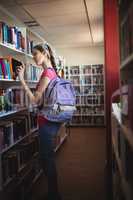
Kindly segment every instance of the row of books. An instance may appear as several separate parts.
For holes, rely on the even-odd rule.
[[[28,111],[30,111],[34,110],[34,107],[36,110],[36,106],[35,105],[30,103],[29,99],[26,94],[24,90],[19,88],[15,86],[14,88],[10,88],[6,90],[0,89],[0,114],[2,114],[6,112],[12,111],[22,108],[26,108],[26,107],[31,110]],[[36,89],[31,89],[34,94],[35,90]]]
[[[84,84],[82,85],[87,84],[93,84],[91,85],[99,84],[97,85],[103,84],[103,75],[100,75],[96,76],[86,76],[82,77],[80,81],[81,85]]]
[[[75,114],[85,115],[83,114],[87,115],[91,114],[89,115],[94,114],[104,114],[104,106],[91,106],[87,107],[89,106],[79,107],[78,105],[76,112],[73,114],[77,115]]]
[[[0,114],[2,114],[2,113],[11,111],[25,107],[26,107],[27,104],[26,99],[27,99],[24,91],[19,89],[9,89],[8,91],[6,90],[1,89],[0,92]]]
[[[74,66],[70,68],[70,74],[73,75],[79,75],[80,73],[80,71],[79,66]]]
[[[99,65],[95,65],[83,66],[82,69],[84,75],[89,74],[91,75],[96,74],[100,74],[98,75],[103,74],[103,65],[101,64],[97,64]]]
[[[133,53],[133,19],[132,21],[133,17],[133,2],[129,10],[125,15],[127,15],[127,17],[124,23],[122,24],[121,29],[121,59],[123,60],[125,59]]]
[[[91,105],[100,104],[104,104],[104,96],[102,95],[94,96],[90,95],[92,96],[87,95],[89,96],[77,96],[76,99],[76,104],[80,105],[84,104],[82,105],[86,104],[84,105],[93,104]]]
[[[85,87],[81,86],[83,87],[77,86],[75,86],[75,92],[77,96],[80,95],[78,96],[83,95],[104,95],[104,87],[103,86],[95,85],[96,86],[91,87],[93,86],[83,86]]]
[[[9,56],[10,57],[0,58],[0,79],[8,79],[8,80],[12,79],[16,80],[17,75],[17,71],[16,71],[18,66],[22,65],[22,63],[14,58]]]
[[[0,58],[0,80],[6,79],[8,80],[12,80],[12,79],[16,80],[17,78],[17,67],[21,65],[22,65],[22,63],[14,58],[12,57],[6,57],[4,58]],[[42,71],[42,69],[38,67],[31,64],[28,64],[30,65],[26,67],[26,72],[25,72],[26,74],[25,75],[27,80],[30,81],[38,81],[41,73]]]
[[[92,70],[91,66],[84,66],[83,69],[83,74],[92,74]]]
[[[19,28],[15,27],[8,26],[5,22],[0,22],[0,42],[7,44],[13,45],[11,46],[22,51],[25,51],[26,47],[25,41],[25,37],[23,36],[22,32]]]
[[[17,118],[12,120],[12,123],[11,121],[1,122],[0,129],[0,150],[2,150],[12,145],[17,141],[27,134],[30,130],[30,127],[29,120],[28,116],[17,116]]]
[[[97,65],[89,65],[83,66],[82,65],[81,70],[79,66],[73,66],[69,67],[67,66],[65,67],[65,71],[66,75],[73,75],[77,76],[75,75],[79,76],[81,74],[87,75],[91,74],[89,75],[98,74],[103,74],[103,65],[101,64]],[[70,67],[70,72],[69,70]]]
[[[33,156],[39,151],[39,147],[38,138],[36,137],[37,138],[32,138],[27,141],[25,141],[21,143],[14,149],[10,151],[3,155],[2,160],[2,183],[3,185],[7,183],[10,179],[15,177],[20,173],[24,166],[26,166],[27,163],[32,160]],[[21,175],[18,177],[21,178]]]
[[[97,85],[102,85],[104,83],[103,76],[92,76],[94,77],[88,76],[84,76],[86,77],[82,77],[81,81],[79,77],[71,77],[70,80],[73,84],[74,85],[79,85],[80,83],[81,86],[87,84],[89,84],[93,86],[94,84],[94,86]]]
[[[73,85],[79,85],[80,83],[80,77],[71,77],[70,81],[71,81]]]
[[[30,65],[26,67],[26,79],[29,81],[38,81],[42,71],[42,69],[31,64]]]
[[[94,117],[90,116],[74,116],[72,120],[72,124],[76,124],[81,125],[79,124],[84,125],[89,125],[87,126],[92,125],[103,125],[104,123],[104,116],[92,116]]]
[[[98,64],[100,65],[92,65],[92,74],[103,74],[104,70],[104,68],[103,64]]]

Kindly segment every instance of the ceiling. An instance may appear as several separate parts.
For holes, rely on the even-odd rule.
[[[1,0],[0,2],[6,7],[15,15],[23,21],[29,21],[34,20],[38,22],[39,26],[32,28],[42,36],[55,47],[75,47],[96,46],[103,45],[103,0],[8,0],[8,2]]]

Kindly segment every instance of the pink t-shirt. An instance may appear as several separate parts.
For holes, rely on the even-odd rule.
[[[56,77],[57,77],[57,75],[54,69],[52,68],[49,68],[45,69],[42,73],[38,83],[36,87],[36,90],[40,88],[37,87],[39,87],[41,79],[44,77],[47,77],[51,80]],[[37,116],[38,121],[38,125],[41,126],[48,122],[48,121],[45,117],[38,114],[38,118]]]

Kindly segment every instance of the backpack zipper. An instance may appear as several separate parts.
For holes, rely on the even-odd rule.
[[[54,85],[50,92],[49,93],[48,99],[49,97],[50,99],[50,96],[54,87],[55,87],[58,82],[58,80]],[[64,85],[69,84],[71,83],[62,83],[59,85]]]

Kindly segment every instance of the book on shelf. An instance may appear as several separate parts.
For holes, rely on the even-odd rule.
[[[14,27],[9,26],[4,22],[0,22],[0,42],[6,44],[10,45],[14,48],[18,49],[24,52],[25,50],[25,38],[22,33],[21,29],[14,26]]]
[[[13,119],[13,136],[14,142],[15,142],[22,138],[27,134],[29,134],[30,130],[29,118],[28,115],[23,115],[25,116],[18,116],[17,119]]]
[[[35,112],[30,112],[30,117],[31,129],[33,129],[37,128],[37,113]]]
[[[34,43],[32,39],[31,41],[29,37],[28,36],[26,41],[27,45],[27,54],[31,54],[30,55],[32,54],[32,49],[33,51]]]
[[[121,15],[120,17],[122,22],[120,27],[121,31],[120,30],[121,44],[121,59],[122,61],[132,54],[133,52],[133,19],[132,21],[133,17],[133,2],[132,2],[127,10],[125,8],[121,10]]]
[[[75,91],[76,95],[80,95],[80,87],[78,86],[73,87],[75,88]]]
[[[16,88],[11,88],[13,89],[9,88],[11,89],[5,90],[1,89],[0,92],[0,114],[18,109],[26,107],[26,95],[24,91],[25,90],[23,90]]]
[[[22,65],[22,63],[14,58],[9,56],[8,57],[0,58],[0,79],[5,79],[9,80],[12,79],[16,80],[17,78],[17,67],[21,65]]]
[[[103,125],[104,123],[104,116],[94,116],[94,124],[97,125]]]
[[[0,113],[1,115],[7,112],[12,111],[16,111],[24,108],[28,108],[30,112],[31,111],[36,111],[37,107],[35,104],[31,104],[28,97],[27,98],[26,92],[22,89],[16,86],[5,90],[1,89],[0,92]],[[31,89],[34,94],[35,91],[34,87],[33,89],[32,87]]]
[[[12,178],[17,174],[18,166],[17,153],[15,151],[11,151],[9,152],[2,157],[2,182],[3,184],[7,183],[8,180]]]
[[[42,69],[38,67],[31,64],[27,66],[26,69],[26,79],[29,81],[38,81],[40,76],[42,72]]]
[[[122,116],[122,123],[132,130],[133,130],[133,108],[132,104],[133,94],[133,84],[129,84],[124,86],[121,88],[121,96],[122,110],[121,108]]]
[[[78,77],[73,76],[75,77],[71,77],[71,79],[70,79],[74,86],[75,85],[79,85],[80,83],[80,78]]]
[[[92,65],[92,74],[103,74],[103,64],[98,64],[100,65]]]
[[[7,152],[2,156],[2,183],[3,185],[7,183],[10,179],[18,176],[20,180],[24,175],[24,170],[20,175],[21,170],[28,166],[29,161],[31,161],[34,155],[39,151],[39,147],[38,138],[33,138],[31,139],[23,142],[15,147],[14,149]],[[33,162],[32,167],[34,168],[34,172],[38,172],[40,168],[39,164],[37,164],[35,166]],[[35,173],[33,173],[34,175],[35,177]],[[28,169],[29,171],[29,166]],[[38,162],[39,163],[39,160]],[[19,173],[19,176],[18,175]]]
[[[79,75],[80,73],[80,71],[79,66],[71,66],[70,69],[70,75]]]
[[[38,138],[31,138],[30,140],[23,142],[19,144],[16,151],[17,151],[18,155],[18,171],[20,171],[23,166],[25,166],[26,163],[32,160],[36,152],[37,153],[39,151],[38,140]]]
[[[76,98],[76,102],[77,110],[74,114],[73,118],[72,119],[72,124],[98,125],[102,125],[102,122],[104,125],[104,69],[103,64],[98,64],[96,65],[88,65],[67,67],[65,68],[66,76],[71,78],[70,79],[75,86]]]
[[[0,140],[1,147],[0,145],[0,150],[2,150],[6,148],[14,143],[13,136],[13,123],[11,122],[2,122],[4,123],[0,125],[0,135],[1,141]]]
[[[93,75],[92,83],[95,84],[99,85],[103,84],[103,75],[99,75],[97,76],[96,74],[94,77]]]
[[[92,79],[91,76],[86,76],[82,77],[82,79],[80,81],[80,83],[81,85],[90,84],[92,83]]]
[[[88,66],[83,66],[83,74],[92,74],[92,70],[91,65],[86,65]]]
[[[22,138],[27,134],[29,133],[30,129],[30,127],[28,115],[23,115],[19,116],[19,114],[17,117],[12,119],[12,122],[8,121],[4,122],[5,121],[1,121],[0,128],[0,149],[1,151],[7,148],[8,147],[9,147]]]

